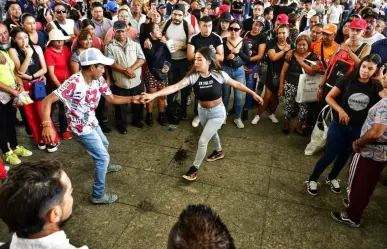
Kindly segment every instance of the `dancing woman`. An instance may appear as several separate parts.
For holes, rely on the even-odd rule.
[[[256,101],[262,104],[263,102],[262,98],[253,91],[249,89],[243,84],[231,79],[228,74],[220,70],[219,64],[216,60],[215,53],[209,48],[203,47],[196,52],[193,67],[188,73],[186,77],[176,84],[172,85],[152,94],[147,93],[143,93],[143,101],[148,102],[152,101],[154,98],[171,94],[190,85],[193,86],[195,93],[198,97],[199,103],[198,109],[200,122],[204,128],[199,140],[197,153],[193,165],[182,177],[190,182],[196,180],[199,168],[206,154],[208,143],[211,139],[215,146],[214,152],[205,159],[210,162],[223,158],[224,156],[217,131],[222,125],[226,117],[226,111],[222,101],[222,86],[225,84],[252,95]]]

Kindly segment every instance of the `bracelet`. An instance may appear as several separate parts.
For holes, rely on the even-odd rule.
[[[46,128],[50,127],[51,128],[52,127],[50,123],[49,125],[41,125],[42,128]]]

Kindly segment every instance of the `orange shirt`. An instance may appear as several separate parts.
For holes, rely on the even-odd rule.
[[[338,49],[339,45],[335,42],[333,42],[333,44],[329,47],[323,47],[324,59],[326,63],[326,65],[329,65],[329,62],[332,57],[336,52]],[[319,59],[321,60],[321,51],[322,41],[320,40],[318,41],[316,41],[311,44],[311,51],[316,54]]]

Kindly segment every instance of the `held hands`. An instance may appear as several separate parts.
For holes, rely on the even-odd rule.
[[[153,94],[151,94],[143,92],[140,97],[141,97],[141,103],[143,103],[143,104],[151,102],[155,97],[155,95]]]
[[[348,125],[350,119],[346,112],[342,110],[340,111],[339,112],[339,122],[344,125]]]

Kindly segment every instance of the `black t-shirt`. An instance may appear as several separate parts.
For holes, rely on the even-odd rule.
[[[254,36],[250,33],[252,32],[247,32],[244,37],[248,44],[250,52],[250,57],[256,56],[258,54],[259,50],[259,45],[261,44],[265,44],[266,42],[266,38],[261,34],[259,34]],[[251,65],[256,64],[256,62],[252,62],[247,65]]]
[[[384,88],[378,83],[373,82],[363,83],[358,81],[358,79],[350,79],[347,77],[345,77],[337,83],[336,87],[340,89],[341,93],[340,95],[341,99],[338,103],[344,110],[350,118],[349,125],[353,127],[361,127],[366,119],[369,109],[380,100],[378,93]],[[334,119],[337,122],[339,122],[339,116],[337,112],[335,112]]]
[[[301,65],[299,64],[294,56],[293,55],[290,61],[286,61],[289,65],[289,67],[286,76],[286,81],[291,84],[298,86],[299,78],[302,73],[303,75],[303,71]],[[316,63],[319,59],[313,52],[309,54],[305,59],[312,61],[316,61]],[[309,64],[308,62],[305,63]]]
[[[218,35],[214,33],[212,33],[207,37],[202,36],[201,33],[198,33],[198,34],[191,36],[191,37],[188,42],[188,44],[190,44],[194,46],[195,48],[195,53],[199,48],[206,47],[212,47],[216,49],[219,45],[222,45],[222,38]]]
[[[20,24],[15,22],[10,18],[8,18],[4,20],[3,24],[5,24],[6,25],[9,32],[11,31],[11,29],[17,26],[20,26]]]
[[[282,69],[283,64],[285,60],[286,52],[283,57],[276,61],[271,61],[269,58],[268,63],[269,61],[268,65],[271,70],[270,72],[268,68],[268,73],[273,73],[280,74]],[[280,52],[281,50],[277,45],[277,39],[273,39],[275,40],[270,41],[268,46],[268,50],[270,49],[274,49],[276,53]],[[291,49],[293,49],[295,48],[293,44],[291,44]]]
[[[253,18],[251,18],[253,17],[249,18],[243,21],[243,30],[246,31],[250,31],[252,30],[253,22]]]
[[[230,78],[228,74],[223,71],[211,71],[209,75],[206,77],[201,76],[198,72],[192,74],[185,78],[188,86],[189,85],[193,86],[196,95],[199,101],[211,101],[216,100],[222,97],[222,92],[223,84]]]

